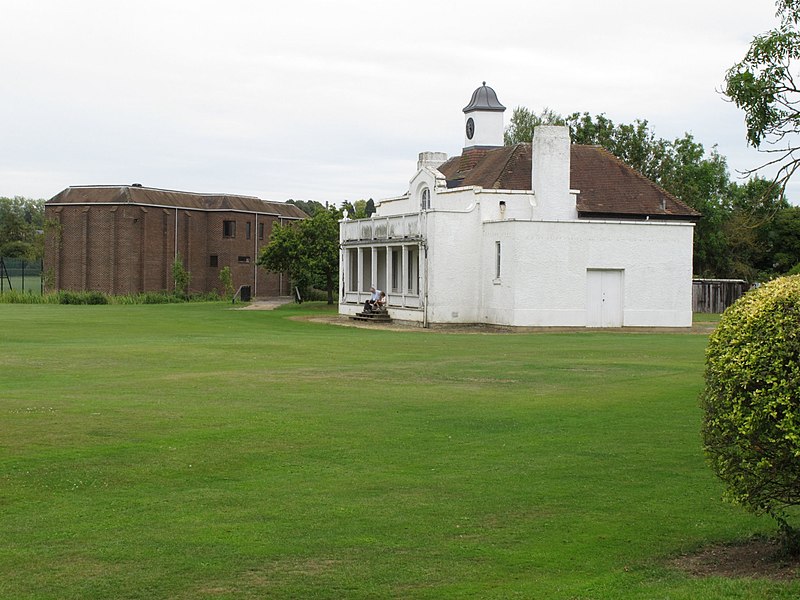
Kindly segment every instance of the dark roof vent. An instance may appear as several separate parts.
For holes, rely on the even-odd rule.
[[[136,187],[139,188],[143,187],[141,183],[134,183],[130,186],[132,187]]]
[[[470,102],[463,110],[464,114],[478,110],[501,112],[505,111],[506,107],[501,104],[498,99],[495,91],[490,87],[486,86],[486,82],[483,82],[483,85],[475,90],[472,95]]]

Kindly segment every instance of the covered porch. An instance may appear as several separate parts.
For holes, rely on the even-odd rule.
[[[419,312],[424,306],[425,240],[420,234],[420,214],[375,218],[341,222],[340,233],[340,312],[349,313],[360,309],[371,294],[369,288],[373,286],[387,293],[389,309],[405,309]]]

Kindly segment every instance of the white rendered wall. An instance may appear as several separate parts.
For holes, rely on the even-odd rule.
[[[380,216],[392,216],[411,213],[419,211],[419,203],[414,201],[409,194],[393,198],[385,199],[376,204],[376,214]]]
[[[518,326],[587,326],[586,269],[620,269],[624,271],[623,326],[691,327],[692,224],[683,223],[574,221],[570,222],[510,222],[485,224],[482,248],[484,269],[483,288],[485,322]],[[501,277],[497,280],[493,276],[495,247],[497,241],[501,241],[502,255]]]
[[[475,208],[468,212],[430,212],[427,221],[428,250],[427,311],[428,321],[434,323],[481,323],[481,271],[482,267],[480,235],[481,227],[479,210]]]

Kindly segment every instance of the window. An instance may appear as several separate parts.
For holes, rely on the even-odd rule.
[[[501,241],[496,241],[495,246],[496,244],[496,264],[495,279],[499,279],[501,275]]]
[[[421,210],[428,210],[430,207],[430,193],[429,188],[425,187],[422,191],[421,196]]]
[[[358,249],[350,248],[348,251],[349,268],[348,291],[359,291],[358,280]]]
[[[396,293],[401,292],[402,270],[402,248],[391,248],[391,255],[392,274],[391,283],[391,292]]]
[[[234,238],[236,234],[236,222],[231,220],[224,220],[223,223],[223,237],[230,238]]]
[[[370,248],[361,248],[362,264],[362,273],[361,290],[369,290],[370,286],[376,284],[372,279],[372,253]]]
[[[265,225],[263,222],[258,224],[258,239],[260,240],[264,240],[265,234]]]
[[[419,254],[417,248],[412,247],[408,247],[407,252],[407,291],[411,294],[417,294],[418,262],[418,258]]]
[[[252,224],[251,222],[247,222],[246,225],[246,239],[249,240],[251,239],[251,230]]]
[[[209,266],[212,267],[218,267],[218,255],[210,255],[209,260]]]
[[[251,256],[238,256],[238,263],[243,264],[249,264],[251,260]]]

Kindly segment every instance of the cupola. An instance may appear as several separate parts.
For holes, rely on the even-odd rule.
[[[464,149],[503,146],[503,135],[504,131],[503,112],[507,109],[499,101],[494,90],[483,82],[482,86],[475,90],[468,105],[463,110],[465,117],[465,138]]]

